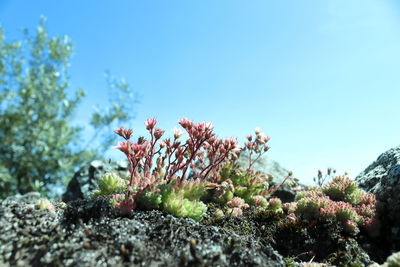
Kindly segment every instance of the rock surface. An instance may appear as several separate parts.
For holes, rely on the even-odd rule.
[[[391,149],[383,153],[371,164],[362,172],[354,179],[358,182],[359,186],[371,193],[376,193],[381,186],[382,186],[382,182],[387,183],[383,180],[387,180],[388,175],[391,169],[400,164],[400,146]]]
[[[32,204],[39,199],[38,195],[31,196],[10,198],[0,203],[0,266],[158,266],[285,266],[281,256],[268,245],[263,244],[250,236],[236,234],[214,226],[206,226],[189,219],[180,219],[157,211],[137,212],[128,218],[116,217],[108,204],[102,200],[96,201],[78,201],[70,202],[65,210],[58,208],[56,212],[36,210]]]
[[[86,165],[82,166],[79,170],[74,176],[69,183],[66,191],[63,196],[63,201],[68,202],[73,200],[82,199],[86,199],[90,194],[94,190],[98,188],[98,181],[105,173],[110,172],[117,172],[121,177],[125,177],[129,175],[127,162],[123,161],[117,162],[106,162],[98,160],[95,160]]]
[[[366,168],[361,174],[356,177],[356,180],[362,188],[369,192],[374,193],[381,204],[380,212],[383,229],[383,233],[386,235],[387,243],[391,245],[391,250],[400,250],[400,145],[385,152],[378,157],[376,161]]]

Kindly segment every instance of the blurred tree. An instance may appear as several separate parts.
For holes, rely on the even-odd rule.
[[[109,80],[109,88],[117,99],[113,99],[110,107],[96,110],[92,116],[91,123],[95,133],[93,137],[86,146],[82,144],[80,136],[82,128],[71,124],[71,120],[78,105],[84,96],[84,90],[78,89],[73,97],[68,97],[67,92],[69,85],[68,67],[73,48],[72,43],[68,37],[49,37],[45,26],[46,22],[45,17],[41,19],[35,35],[31,36],[26,29],[23,33],[23,40],[9,42],[5,40],[4,30],[0,27],[0,138],[1,142],[0,151],[0,198],[17,193],[25,193],[31,191],[38,191],[47,196],[57,186],[64,185],[67,180],[71,178],[76,167],[90,160],[100,157],[113,141],[111,131],[105,135],[105,128],[133,119],[133,113],[128,108],[129,100],[134,97],[128,85],[123,81],[119,81],[113,78]],[[100,144],[96,139],[103,138]]]

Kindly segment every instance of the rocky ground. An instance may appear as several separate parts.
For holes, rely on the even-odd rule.
[[[190,219],[179,219],[159,211],[137,212],[128,218],[116,217],[109,205],[102,201],[91,202],[83,201],[72,203],[64,209],[57,208],[56,212],[35,209],[33,203],[40,197],[34,193],[25,196],[9,198],[1,203],[0,212],[0,223],[2,227],[0,231],[0,261],[3,265],[14,266],[120,266],[128,265],[147,266],[284,266],[283,259],[273,248],[248,235],[240,235],[223,228],[198,223]]]
[[[379,218],[382,222],[380,235],[371,239],[363,230],[357,234],[345,234],[342,227],[334,222],[323,222],[298,220],[294,222],[287,217],[269,213],[259,214],[250,209],[240,217],[216,219],[212,215],[214,207],[209,206],[209,214],[200,222],[174,217],[160,211],[137,211],[128,217],[122,217],[104,200],[78,200],[65,203],[60,201],[55,203],[55,211],[41,210],[35,206],[40,198],[39,194],[31,193],[21,196],[14,196],[0,202],[0,266],[322,266],[315,262],[324,262],[331,266],[369,266],[375,262],[382,264],[390,254],[400,250],[399,216],[400,204],[400,146],[384,153],[360,175],[356,179],[364,189],[376,195],[381,205]],[[104,166],[98,161],[82,168],[70,183],[69,190],[64,196],[65,201],[87,196],[88,192],[97,186],[97,180],[100,175],[110,169],[126,172],[126,166]],[[291,199],[290,192],[283,192]],[[311,262],[316,265],[306,265]]]
[[[32,193],[27,195],[8,198],[0,204],[0,262],[6,266],[220,266],[301,266],[300,262],[317,261],[329,258],[336,266],[365,266],[373,263],[365,251],[352,236],[344,237],[336,225],[296,225],[288,223],[281,227],[288,220],[280,218],[255,216],[250,211],[243,216],[224,220],[216,220],[209,217],[198,223],[190,219],[180,219],[158,211],[139,211],[128,217],[117,216],[112,208],[103,200],[70,202],[67,207],[58,206],[55,212],[36,209],[33,204],[39,199],[39,194]]]

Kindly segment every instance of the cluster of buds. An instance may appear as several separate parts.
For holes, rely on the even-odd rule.
[[[375,216],[376,214],[376,208],[374,204],[367,205],[365,204],[361,204],[356,207],[356,210],[359,215],[365,217],[371,217],[371,218]]]
[[[375,196],[364,191],[358,188],[356,183],[346,176],[338,176],[333,178],[331,182],[321,187],[309,187],[305,190],[300,192],[296,195],[296,206],[290,210],[288,205],[283,208],[287,212],[293,212],[294,208],[296,214],[308,219],[336,220],[342,224],[343,228],[346,232],[355,234],[359,232],[358,226],[366,229],[371,236],[375,236],[379,234],[380,223],[376,216],[376,206],[377,202]]]
[[[229,202],[227,202],[228,209],[227,207],[226,214],[229,216],[233,217],[240,216],[243,214],[243,210],[249,208],[249,205],[245,203],[245,202],[242,198],[236,197],[232,198]]]
[[[201,154],[199,157],[202,171],[197,174],[196,168],[193,168],[194,174],[195,176],[198,175],[201,177],[206,177],[210,175],[212,181],[216,181],[218,174],[221,169],[221,167],[225,161],[229,159],[229,156],[236,157],[238,149],[237,139],[233,138],[228,138],[224,140],[219,139],[215,139],[214,137],[208,140],[203,146],[204,150],[206,151],[207,161],[208,166],[205,166],[204,159]]]
[[[310,197],[306,197],[302,198],[298,201],[297,202],[296,214],[301,215],[305,218],[308,219],[316,218],[318,217],[320,213],[320,209],[327,206],[330,202],[330,201],[329,197],[325,196],[314,196]]]
[[[248,170],[250,170],[254,164],[258,160],[259,160],[262,155],[270,149],[270,148],[267,144],[270,139],[271,138],[267,136],[257,127],[255,130],[255,135],[253,136],[251,135],[247,136],[247,141],[243,150],[248,150],[249,154]]]
[[[233,199],[228,202],[227,201],[227,206],[231,208],[235,208],[234,207],[246,209],[249,208],[249,205],[245,203],[245,202],[242,198],[236,197],[233,198]]]
[[[360,197],[360,203],[358,204],[363,205],[361,204],[367,205],[371,205],[375,206],[377,202],[376,199],[375,195],[373,194],[366,193],[364,194]]]
[[[341,222],[345,222],[349,220],[355,222],[355,223],[359,223],[361,218],[360,217],[357,213],[356,211],[350,203],[340,201],[338,202],[332,201],[326,206],[321,208],[320,211],[320,215],[324,218],[329,218],[336,219]]]

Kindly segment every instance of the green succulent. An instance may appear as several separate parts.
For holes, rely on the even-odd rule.
[[[333,200],[336,201],[343,201],[348,202],[352,204],[359,204],[361,196],[359,190],[357,190],[357,183],[349,178],[345,176],[337,176],[329,183],[322,188],[323,192]]]
[[[300,199],[297,203],[296,215],[297,214],[303,215],[303,216],[308,219],[315,218],[319,215],[320,208],[324,207],[329,204],[329,198],[327,197],[307,197]]]
[[[204,216],[207,210],[207,206],[199,200],[184,198],[184,190],[173,183],[169,184],[162,184],[159,188],[159,193],[161,197],[160,209],[165,211],[177,217],[186,217],[191,218],[198,221]],[[184,185],[183,188],[187,188]]]
[[[283,212],[282,207],[282,201],[278,198],[271,198],[271,200],[270,198],[268,202],[269,204],[268,209],[272,210],[270,211],[279,212]]]
[[[128,184],[128,181],[121,178],[115,173],[111,172],[112,173],[107,173],[102,176],[99,181],[99,190],[94,191],[94,195],[96,196],[101,195],[108,195],[124,193]]]
[[[222,170],[219,178],[223,181],[231,181],[234,188],[234,195],[243,198],[245,202],[251,204],[253,201],[253,197],[259,195],[264,195],[268,189],[269,185],[266,178],[262,174],[249,171],[245,171],[235,167],[231,165],[225,165]]]
[[[146,210],[158,209],[160,206],[162,202],[162,197],[160,193],[156,190],[152,190],[148,188],[138,193],[137,198],[137,204],[139,208]]]
[[[177,217],[182,217],[180,218],[186,217],[191,218],[197,221],[200,221],[206,212],[207,210],[207,206],[203,203],[200,201],[195,200],[191,201],[190,200],[177,197],[171,197],[166,200],[166,201],[162,203],[162,209],[167,212]]]

